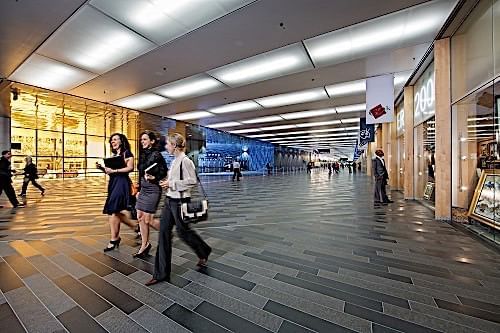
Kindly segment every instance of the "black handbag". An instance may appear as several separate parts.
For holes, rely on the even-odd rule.
[[[202,190],[203,195],[203,199],[183,198],[183,192],[180,192],[181,196],[181,215],[184,223],[197,223],[208,219],[208,200],[205,191],[199,178],[196,173],[197,182]],[[182,162],[181,160],[180,169],[180,180],[183,180]]]

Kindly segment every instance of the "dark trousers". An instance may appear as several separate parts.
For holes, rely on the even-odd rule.
[[[16,194],[11,182],[9,178],[0,177],[0,195],[1,195],[3,191],[4,191],[12,205],[16,208],[19,204],[19,202],[17,199]]]
[[[172,245],[172,230],[174,225],[176,226],[177,234],[187,245],[191,247],[198,257],[198,258],[203,259],[207,258],[211,251],[211,247],[203,241],[199,235],[186,224],[182,221],[181,212],[181,204],[180,200],[167,198],[161,214],[158,244],[155,260],[155,266],[153,278],[157,280],[169,280],[171,271]]]
[[[389,199],[386,193],[386,188],[387,180],[382,178],[380,179],[376,179],[375,183],[374,196],[374,201],[377,202],[387,202],[390,200]]]
[[[31,182],[33,186],[34,186],[40,190],[42,192],[44,192],[45,191],[43,187],[39,184],[37,183],[35,179],[31,179],[27,178],[25,179],[24,179],[22,187],[21,194],[25,195],[26,193],[29,182]]]
[[[241,175],[241,173],[239,168],[235,168],[234,170],[233,168],[233,174],[232,179],[234,182],[235,177],[239,182]]]

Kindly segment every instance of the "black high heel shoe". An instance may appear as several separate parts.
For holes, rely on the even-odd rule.
[[[136,258],[143,259],[147,257],[152,247],[151,243],[149,243],[145,249],[141,252],[138,252],[132,255],[134,256],[132,257]]]
[[[113,250],[116,248],[118,248],[121,241],[121,238],[116,239],[118,240],[110,240],[108,246],[102,251],[107,252]],[[111,247],[109,246],[112,245]]]

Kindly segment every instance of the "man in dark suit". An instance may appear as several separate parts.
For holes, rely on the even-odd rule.
[[[394,201],[389,200],[388,195],[387,197],[386,190],[387,180],[389,179],[387,170],[385,165],[384,154],[382,149],[377,149],[375,152],[376,157],[372,161],[372,172],[375,178],[374,201],[376,203],[391,203]]]
[[[14,208],[19,207],[25,207],[17,200],[15,192],[12,185],[12,173],[15,173],[11,168],[11,164],[10,160],[12,156],[10,150],[3,150],[0,159],[0,196],[4,190],[6,194]]]

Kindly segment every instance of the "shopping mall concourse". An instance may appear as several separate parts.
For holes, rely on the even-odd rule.
[[[500,329],[500,97],[500,0],[1,0],[0,5],[0,319],[0,332],[245,332],[348,332],[381,333],[406,332],[499,333]]]

